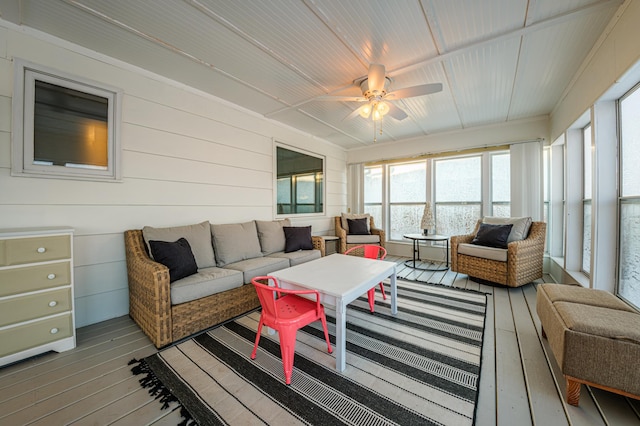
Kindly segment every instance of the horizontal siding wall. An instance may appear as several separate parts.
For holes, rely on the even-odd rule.
[[[75,229],[74,243],[76,328],[128,314],[128,294],[123,232],[128,229],[139,229],[146,225],[162,227],[202,222],[223,223],[273,219],[274,140],[326,157],[326,215],[294,218],[295,225],[312,225],[314,235],[333,234],[332,216],[345,210],[347,197],[346,153],[338,147],[285,127],[207,95],[117,61],[35,32],[17,30],[8,24],[0,29],[0,228],[67,225]],[[39,178],[12,177],[10,173],[11,106],[14,56],[78,76],[120,88],[123,92],[122,137],[122,182],[118,183]]]

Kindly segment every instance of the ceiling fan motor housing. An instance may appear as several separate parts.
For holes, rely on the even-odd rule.
[[[362,91],[364,97],[370,101],[376,101],[374,100],[380,101],[387,93],[391,80],[387,77],[385,77],[384,86],[381,91],[374,90],[370,90],[368,82],[370,81],[366,78],[360,83],[360,87]]]

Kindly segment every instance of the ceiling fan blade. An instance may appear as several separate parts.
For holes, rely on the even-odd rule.
[[[370,64],[368,74],[368,79],[367,83],[369,91],[373,91],[382,92],[385,86],[385,69],[384,65],[378,64]]]
[[[351,119],[359,115],[360,115],[361,111],[370,105],[367,103],[357,108],[353,111],[346,117],[343,119],[346,120]],[[365,118],[368,118],[371,112],[370,108]]]
[[[409,116],[403,111],[403,110],[392,103],[391,102],[387,102],[389,109],[388,115],[395,119],[399,121],[403,120]]]
[[[408,87],[392,91],[385,96],[385,99],[389,100],[393,100],[426,95],[436,93],[442,91],[443,87],[442,83],[433,83],[431,84],[426,84]]]
[[[332,96],[329,95],[325,96],[320,96],[313,100],[322,101],[333,101],[354,102],[362,102],[367,101],[367,99],[361,96]]]

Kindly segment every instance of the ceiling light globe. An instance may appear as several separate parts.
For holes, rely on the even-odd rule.
[[[372,105],[368,104],[364,106],[363,106],[360,111],[360,116],[364,118],[368,118],[371,113],[371,106]]]
[[[384,102],[381,102],[377,104],[376,111],[377,112],[381,115],[379,116],[383,116],[389,112],[389,108],[390,109],[388,104]]]

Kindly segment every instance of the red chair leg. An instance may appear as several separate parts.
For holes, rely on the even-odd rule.
[[[279,330],[279,334],[281,353],[285,378],[285,382],[288,386],[291,381],[295,351],[296,335],[296,329],[282,328],[284,329]]]
[[[380,282],[380,287],[383,297],[384,300],[386,300],[386,294],[384,288],[384,286],[382,282]]]
[[[371,313],[374,313],[375,295],[375,287],[374,287],[370,289],[369,289],[367,293],[369,306],[370,308]]]
[[[256,334],[256,338],[253,350],[251,355],[251,359],[255,359],[258,346],[261,335],[261,331],[263,326],[263,320],[262,315],[261,315],[259,323]]]

